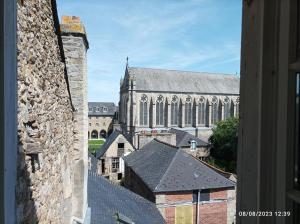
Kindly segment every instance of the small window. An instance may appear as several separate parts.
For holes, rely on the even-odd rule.
[[[108,112],[108,108],[107,107],[103,107],[103,112]]]
[[[118,178],[117,176],[118,180],[120,180],[122,179],[122,173],[118,173]]]
[[[113,159],[112,157],[112,172],[118,172],[119,168],[119,158],[118,157],[114,157]]]
[[[99,123],[96,123],[96,126],[99,126]]]
[[[118,143],[118,148],[120,149],[124,149],[124,143]]]
[[[96,110],[98,112],[100,112],[100,108],[98,106]]]
[[[92,112],[93,110],[93,108],[91,107],[89,107],[89,112]]]
[[[89,126],[91,126],[91,123],[89,123]]]

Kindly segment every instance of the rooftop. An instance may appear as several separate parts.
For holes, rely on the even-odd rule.
[[[114,116],[117,111],[118,107],[117,108],[113,102],[89,102],[88,105],[88,111],[89,109],[88,115],[91,116]]]
[[[155,139],[144,146],[142,149],[132,153],[124,158],[126,165],[130,167],[143,181],[153,192],[163,192],[186,191],[191,190],[214,189],[235,187],[234,183],[207,166],[200,161],[176,147],[159,141]]]
[[[199,138],[194,136],[191,134],[185,131],[173,128],[172,127],[169,131],[170,133],[174,133],[176,136],[176,146],[179,147],[190,147],[190,141],[192,140],[196,141],[197,147],[209,147],[210,144]]]
[[[239,84],[240,80],[238,76],[234,75],[220,74],[207,73],[201,72],[195,72],[183,71],[160,69],[146,68],[128,67],[128,72],[130,76],[134,77],[136,84],[136,90],[146,91],[171,92],[203,93],[204,94],[220,94],[239,95]]]
[[[103,177],[93,172],[89,171],[88,176],[88,203],[91,208],[91,224],[97,224],[101,223],[110,224],[116,224],[118,219],[124,221],[126,220],[136,224],[160,224],[165,223],[163,218],[158,210],[155,205],[155,204],[132,192],[121,186],[113,184]]]

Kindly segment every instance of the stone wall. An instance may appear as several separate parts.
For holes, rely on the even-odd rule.
[[[58,31],[56,5],[54,0],[37,0],[33,1],[19,1],[18,6],[18,38],[17,42],[18,48],[18,133],[19,141],[16,195],[17,195],[17,223],[24,223],[64,223],[70,223],[73,208],[83,206],[72,202],[74,178],[75,171],[73,167],[74,159],[74,125],[73,110],[68,89],[62,47]]]
[[[87,96],[88,92],[87,83],[87,58],[86,53],[88,48],[88,44],[84,27],[79,17],[71,16],[62,16],[62,23],[60,27],[62,35],[63,48],[66,60],[66,64],[68,79],[72,102],[75,110],[74,113],[74,123],[75,127],[74,132],[74,169],[79,170],[76,174],[76,179],[73,186],[73,191],[77,196],[73,198],[73,204],[82,204],[85,206],[81,207],[73,208],[73,215],[77,217],[83,217],[87,207],[87,181],[88,145],[88,103]]]

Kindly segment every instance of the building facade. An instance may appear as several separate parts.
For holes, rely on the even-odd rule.
[[[198,135],[209,136],[211,129],[218,121],[226,119],[232,116],[238,116],[239,108],[239,77],[232,75],[214,74],[155,69],[129,67],[127,64],[124,78],[121,82],[120,87],[119,118],[120,123],[123,130],[129,133],[135,145],[137,144],[135,138],[136,133],[143,131],[168,129],[172,127],[181,128]]]
[[[111,133],[112,133],[115,120],[117,117],[118,113],[118,109],[113,102],[89,102],[88,105],[88,138],[90,139],[107,138],[107,136]]]
[[[217,223],[222,224],[230,224],[235,223],[235,183],[212,169],[204,163],[174,146],[159,141],[155,139],[146,145],[141,149],[125,157],[125,187],[155,203],[165,220],[167,224],[183,223],[188,224],[213,224]]]
[[[98,151],[96,157],[98,160],[97,166],[98,174],[105,176],[108,179],[118,183],[121,181],[124,176],[124,162],[122,158],[124,155],[128,155],[135,150],[131,143],[127,139],[123,134],[116,130],[108,137],[106,141],[103,145]]]

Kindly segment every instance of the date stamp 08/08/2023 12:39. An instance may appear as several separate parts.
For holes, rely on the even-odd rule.
[[[275,212],[271,211],[239,211],[238,214],[238,216],[245,216],[243,217],[250,216],[271,216],[282,217],[286,217],[291,215],[291,212],[289,211],[273,211]]]

